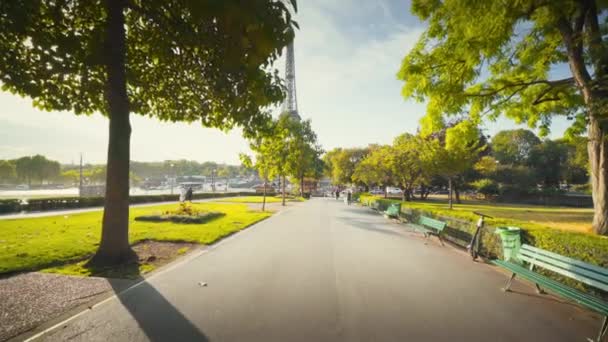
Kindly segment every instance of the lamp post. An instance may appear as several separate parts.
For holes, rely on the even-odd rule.
[[[170,178],[171,190],[170,194],[173,195],[174,191],[174,178]],[[171,175],[169,176],[174,176],[174,164],[172,163],[170,164],[171,170]]]
[[[215,193],[215,175],[217,170],[216,169],[212,169],[211,171],[212,183],[212,192]]]

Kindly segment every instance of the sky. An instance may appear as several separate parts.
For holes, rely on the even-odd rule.
[[[395,78],[402,59],[413,46],[425,28],[425,24],[410,14],[410,2],[402,0],[301,0],[296,18],[300,26],[295,39],[295,59],[298,108],[302,119],[310,119],[324,149],[329,150],[336,147],[366,146],[370,143],[387,144],[396,136],[405,132],[415,133],[425,110],[424,104],[407,101],[400,94],[403,83]],[[68,112],[43,112],[33,108],[30,100],[0,91],[0,159],[16,158],[26,155],[41,154],[64,163],[77,162],[81,152],[86,163],[104,163],[106,159],[108,121],[100,115],[78,116]],[[249,153],[247,141],[243,139],[238,129],[227,132],[203,127],[199,124],[163,123],[154,119],[132,115],[131,159],[139,161],[157,161],[171,159],[183,159],[238,164],[240,152]],[[488,134],[517,127],[506,119],[484,126]],[[556,121],[552,128],[552,137],[560,137],[566,127],[565,121]],[[276,67],[283,71],[285,61],[279,60]]]

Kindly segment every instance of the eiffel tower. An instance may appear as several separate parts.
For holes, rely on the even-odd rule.
[[[296,120],[301,120],[300,116],[298,112],[297,104],[296,91],[295,68],[294,46],[293,41],[286,47],[286,68],[285,73],[287,93],[284,101],[282,106],[281,115],[288,115],[292,118]]]

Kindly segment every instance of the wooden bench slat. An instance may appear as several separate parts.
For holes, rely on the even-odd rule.
[[[530,259],[524,261],[535,264],[539,261],[548,264],[556,266],[565,271],[568,271],[576,274],[582,278],[588,278],[608,286],[608,277],[602,273],[598,273],[587,268],[580,267],[574,264],[555,259],[551,257],[535,253],[528,250],[520,250],[519,253],[520,260],[523,256]],[[554,271],[561,274],[563,271]],[[582,280],[577,278],[577,280],[582,281]]]
[[[520,250],[523,251],[528,250],[539,254],[548,256],[552,258],[578,266],[592,271],[608,277],[608,269],[595,265],[591,264],[575,259],[571,258],[552,252],[535,247],[527,244],[523,244]]]
[[[541,275],[522,266],[505,261],[499,260],[494,260],[493,263],[519,275],[524,278],[530,281],[538,284],[564,297],[572,300],[599,313],[608,314],[608,304],[597,297],[587,294],[551,279]]]
[[[595,280],[591,278],[581,276],[581,275],[565,269],[556,266],[542,261],[538,259],[533,259],[526,256],[520,255],[520,259],[521,259],[527,262],[541,267],[576,280],[606,291],[608,291],[608,285],[599,281]]]

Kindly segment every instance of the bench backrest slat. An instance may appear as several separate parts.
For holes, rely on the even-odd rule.
[[[608,269],[593,265],[574,259],[528,245],[523,244],[518,253],[518,258],[532,265],[541,267],[562,275],[579,281],[602,290],[608,291]]]
[[[418,220],[418,224],[425,226],[430,227],[439,231],[441,231],[445,228],[446,224],[447,223],[437,220],[424,216],[421,215]]]

